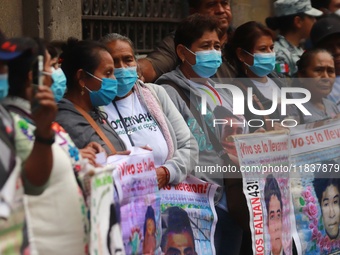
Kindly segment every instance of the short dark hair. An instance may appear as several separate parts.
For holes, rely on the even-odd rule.
[[[190,48],[193,43],[200,38],[201,38],[206,31],[216,31],[220,39],[222,34],[220,28],[219,30],[219,25],[218,20],[214,17],[208,15],[204,15],[195,13],[182,20],[178,25],[175,35],[174,40],[176,49],[179,44],[181,44],[189,48]]]
[[[155,217],[155,213],[153,208],[151,207],[153,206],[148,206],[147,209],[145,216],[144,229],[143,228],[144,233],[143,231],[144,236],[145,236],[147,225],[147,220],[150,219],[154,222],[155,226],[155,228],[157,227],[156,224]]]
[[[303,53],[300,58],[297,62],[298,72],[304,74],[306,69],[307,69],[311,62],[313,57],[317,54],[320,53],[327,53],[331,56],[333,55],[328,51],[326,49],[318,48],[313,48],[315,49],[308,50]]]
[[[70,37],[67,41],[62,47],[62,52],[60,57],[62,61],[61,67],[66,77],[67,81],[67,87],[70,91],[74,88],[75,78],[76,73],[80,68],[88,72],[93,73],[97,68],[100,64],[99,51],[105,51],[109,52],[106,46],[101,43],[96,41],[88,40],[79,41],[78,39]]]
[[[190,237],[191,237],[193,242],[194,248],[195,250],[195,245],[193,231],[191,227],[190,220],[188,215],[186,211],[178,207],[169,207],[169,208],[165,210],[162,214],[162,228],[166,228],[166,231],[163,233],[161,243],[161,248],[163,252],[167,243],[167,238],[168,234],[173,233],[181,233],[185,232],[189,233]]]
[[[48,44],[47,47],[47,49],[49,53],[50,54],[52,59],[58,57],[58,52],[56,48],[50,44]]]
[[[322,196],[323,192],[327,189],[328,186],[333,185],[340,191],[339,186],[339,180],[335,178],[316,178],[313,180],[313,184],[316,195],[321,208],[322,200]]]
[[[323,166],[327,165],[327,177],[324,172],[319,172],[315,173],[315,178],[314,176],[313,184],[316,196],[317,196],[320,206],[321,208],[322,196],[323,192],[327,189],[328,186],[333,185],[337,188],[340,193],[340,189],[339,185],[340,183],[337,174],[332,172],[330,168],[332,166],[334,166],[334,164],[340,164],[333,160],[326,160],[328,161],[323,161],[319,163]],[[324,177],[326,177],[328,178],[324,178]]]
[[[272,196],[276,196],[280,203],[281,210],[282,210],[283,204],[282,205],[282,200],[280,188],[277,181],[273,175],[271,174],[269,174],[266,178],[264,190],[265,203],[266,205],[267,213],[269,213],[269,206],[270,200]]]

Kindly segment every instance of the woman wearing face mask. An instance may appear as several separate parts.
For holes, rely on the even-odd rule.
[[[61,68],[55,69],[52,65],[51,68],[51,73],[45,73],[46,75],[50,75],[53,81],[52,86],[51,84],[51,89],[54,95],[56,102],[59,102],[62,98],[65,92],[66,88],[66,78]]]
[[[90,141],[97,141],[103,146],[108,154],[127,150],[134,146],[144,147],[148,144],[154,150],[155,162],[158,166],[156,170],[160,188],[169,183],[177,183],[183,180],[193,168],[193,162],[196,162],[196,149],[194,141],[179,114],[174,108],[166,94],[162,89],[154,86],[145,86],[142,82],[137,80],[136,63],[130,41],[123,37],[119,37],[108,44],[112,57],[104,45],[98,42],[68,40],[67,46],[62,54],[63,60],[62,66],[67,78],[67,93],[59,104],[59,112],[56,120],[62,124],[80,147]],[[113,146],[115,151],[101,137],[84,116],[84,111],[94,120]],[[124,51],[125,57],[115,57],[115,54],[121,54],[121,50],[116,49],[114,45],[121,46]],[[109,105],[105,109],[107,113],[100,111],[98,107]],[[114,73],[119,77],[116,81]]]
[[[8,62],[9,96],[3,100],[3,104],[7,107],[12,114],[15,124],[16,133],[15,138],[17,154],[23,162],[24,170],[28,165],[29,159],[34,152],[35,157],[38,181],[44,178],[46,170],[43,164],[44,160],[50,159],[51,174],[48,183],[33,190],[31,194],[37,193],[44,189],[43,193],[39,196],[25,196],[25,202],[26,216],[29,241],[31,253],[48,254],[60,254],[60,246],[72,254],[86,254],[88,232],[88,223],[84,198],[80,191],[82,187],[78,185],[78,174],[87,168],[86,162],[81,157],[76,146],[61,126],[53,122],[56,116],[57,108],[51,87],[56,84],[50,63],[50,56],[46,50],[43,41],[38,39],[34,40],[29,38],[13,38],[12,43],[23,45],[29,49],[19,57]],[[39,75],[39,55],[42,56],[42,76]],[[25,186],[37,185],[29,182]],[[46,155],[47,151],[51,153]]]
[[[270,121],[270,119],[282,120],[285,116],[282,116],[280,112],[281,88],[286,85],[273,71],[275,66],[275,55],[274,50],[273,35],[271,31],[263,25],[254,21],[250,21],[238,27],[235,32],[233,39],[231,43],[231,48],[229,53],[234,62],[239,74],[234,82],[243,92],[244,96],[245,114],[245,118],[249,121],[254,119],[259,120],[256,124],[260,123],[267,131],[275,129],[281,129],[282,127],[279,123]],[[254,108],[258,110],[269,110],[273,105],[273,100],[277,101],[277,106],[274,112],[269,115],[257,115],[250,111],[247,99],[250,87],[252,89],[253,97],[252,103]],[[287,115],[292,116],[299,121],[299,112],[294,108],[290,106],[287,110]],[[256,128],[250,126],[250,132],[254,132]]]
[[[79,41],[74,38],[69,38],[66,44],[62,47],[63,51],[61,55],[63,59],[61,68],[65,74],[67,81],[67,92],[58,104],[59,110],[56,121],[61,124],[70,135],[78,147],[82,148],[91,142],[98,142],[105,150],[109,154],[113,154],[108,144],[103,141],[100,136],[84,116],[83,112],[87,113],[102,129],[104,134],[108,137],[117,151],[125,151],[126,147],[112,128],[105,120],[101,114],[98,107],[109,104],[116,96],[117,92],[117,81],[114,76],[113,72],[114,68],[113,61],[106,47],[100,43],[93,41]]]
[[[209,77],[213,76],[222,62],[221,55],[220,32],[217,21],[212,17],[199,14],[193,14],[182,21],[178,25],[174,39],[177,55],[182,63],[174,70],[161,76],[155,83],[163,85],[182,115],[197,141],[199,146],[199,166],[224,165],[234,165],[231,161],[219,156],[226,156],[221,144],[220,136],[217,125],[213,127],[214,120],[215,118],[213,112],[216,107],[222,107],[232,111],[232,98],[226,89],[216,89],[215,84]],[[242,179],[237,179],[237,183],[229,184],[235,190],[228,190],[227,194],[233,196],[237,202],[237,208],[229,205],[230,200],[228,196],[229,213],[226,207],[227,201],[225,192],[224,177],[223,173],[216,173],[212,175],[206,172],[195,171],[195,176],[204,180],[220,185],[222,188],[215,195],[215,206],[218,218],[215,235],[215,240],[216,254],[239,254],[242,231],[239,225],[229,214],[232,211],[242,218],[240,221],[247,222],[242,217],[247,210],[247,206],[243,197],[242,188]],[[201,114],[201,101],[205,96],[207,103],[206,115]],[[178,100],[178,92],[184,100]],[[239,116],[241,123],[244,116]],[[247,133],[247,126],[243,129]]]
[[[164,89],[153,84],[145,84],[138,79],[137,68],[137,64],[134,52],[133,44],[129,38],[118,34],[107,34],[101,41],[108,47],[114,62],[114,74],[117,80],[118,84],[117,96],[112,103],[104,107],[109,122],[113,128],[129,149],[133,146],[145,147],[145,145],[152,149],[155,161],[157,177],[158,177],[159,187],[163,187],[169,183],[178,183],[184,180],[187,175],[191,172],[196,162],[197,152],[195,141],[180,114],[174,106]]]
[[[312,114],[303,116],[304,118],[304,123],[308,123],[325,119],[334,118],[340,113],[335,103],[326,98],[331,91],[336,77],[333,56],[326,50],[317,48],[305,52],[297,63],[298,69],[298,75],[299,79],[296,80],[295,86],[306,88],[311,92],[311,100],[303,105]]]

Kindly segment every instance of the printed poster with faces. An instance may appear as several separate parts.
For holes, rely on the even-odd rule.
[[[154,160],[152,151],[144,150],[137,147],[133,147],[130,155],[115,155],[108,158],[107,164],[113,164],[117,167],[113,173],[113,177],[115,184],[115,202],[119,198],[120,208],[120,213],[123,241],[126,254],[154,254],[156,255],[161,254],[160,246],[161,238],[160,192],[159,192]]]
[[[339,164],[340,160],[340,121],[336,120],[312,123],[296,127],[291,130],[291,163],[294,167],[294,171],[291,172],[291,190],[295,216],[295,223],[297,231],[294,235],[298,253],[307,255],[316,254],[340,254],[340,205],[339,201],[340,191],[340,169]]]
[[[190,175],[182,182],[175,185],[167,185],[160,191],[161,195],[162,227],[162,235],[161,248],[163,254],[211,255],[215,255],[214,237],[217,219],[214,203],[214,195],[217,189],[217,185],[203,181],[191,175]]]
[[[291,200],[289,180],[289,138],[288,133],[284,132],[276,132],[258,133],[246,135],[233,136],[237,152],[240,168],[243,178],[243,191],[246,198],[250,216],[250,226],[252,238],[252,247],[254,254],[279,254],[292,255],[292,245],[291,204]]]

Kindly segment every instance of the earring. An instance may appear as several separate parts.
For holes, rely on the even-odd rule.
[[[84,87],[82,87],[81,92],[81,96],[83,96],[85,92],[84,91]]]

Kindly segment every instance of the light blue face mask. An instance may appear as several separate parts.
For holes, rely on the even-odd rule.
[[[276,61],[276,57],[275,53],[256,53],[252,54],[245,50],[244,49],[245,52],[254,57],[254,61],[252,66],[251,66],[244,62],[245,66],[246,64],[252,72],[259,77],[263,77],[266,76],[274,70]]]
[[[209,78],[215,74],[220,66],[222,62],[221,51],[213,50],[198,51],[195,53],[190,50],[190,49],[186,48],[188,51],[195,55],[196,59],[196,64],[192,65],[189,63],[194,71],[197,75],[203,78]]]
[[[92,91],[85,86],[85,88],[89,91],[90,97],[91,102],[94,107],[103,106],[110,104],[116,96],[117,94],[117,80],[109,78],[103,78],[101,79],[88,72],[85,72],[94,78],[100,81],[101,81],[101,88],[97,91]]]
[[[114,74],[117,80],[118,86],[117,96],[119,97],[123,97],[129,93],[133,87],[138,78],[137,69],[136,65],[133,67],[119,68],[115,68],[114,70]]]
[[[53,70],[51,76],[53,82],[51,86],[51,89],[54,95],[56,102],[59,102],[62,98],[65,92],[66,88],[66,77],[64,73],[61,68],[55,69],[53,67]]]
[[[4,74],[0,74],[0,99],[1,99],[5,98],[8,94],[9,85],[8,80],[8,74],[6,73]]]

